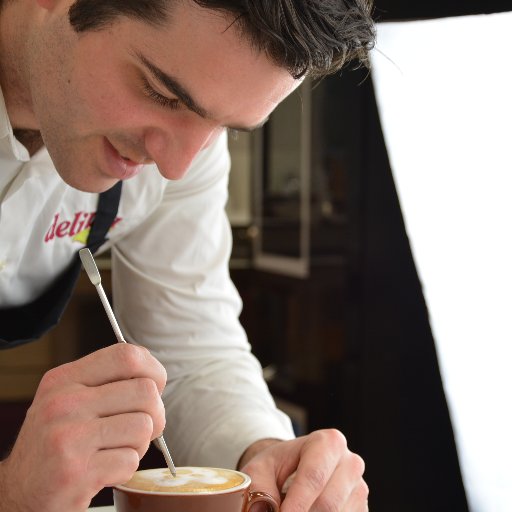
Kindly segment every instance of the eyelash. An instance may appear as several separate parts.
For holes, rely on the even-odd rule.
[[[168,108],[172,110],[177,110],[180,106],[180,100],[175,98],[168,98],[160,94],[152,88],[148,81],[144,78],[142,78],[143,89],[146,95],[154,101],[163,107]],[[239,130],[227,128],[228,135],[234,140],[238,140]]]
[[[168,98],[160,94],[152,88],[148,81],[144,77],[142,81],[143,85],[143,89],[146,95],[161,106],[174,110],[178,109],[180,105],[180,100],[175,98]]]

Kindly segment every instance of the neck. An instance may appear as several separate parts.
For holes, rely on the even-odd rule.
[[[17,140],[23,144],[31,156],[35,154],[44,144],[43,140],[39,131],[38,130],[24,129],[14,129],[13,131],[15,136]]]

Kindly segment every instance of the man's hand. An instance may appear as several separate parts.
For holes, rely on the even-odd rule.
[[[138,468],[139,461],[147,450],[151,440],[162,433],[165,423],[164,407],[160,396],[166,382],[166,370],[146,349],[128,344],[115,344],[76,361],[51,370],[44,375],[10,456],[0,464],[0,488],[2,492],[0,511],[22,512],[73,512],[86,510],[93,496],[103,487],[126,482]]]
[[[368,512],[368,487],[362,477],[364,470],[364,463],[361,457],[349,451],[344,437],[338,430],[319,430],[308,435],[289,441],[262,440],[251,446],[243,455],[240,464],[241,470],[251,476],[253,488],[265,491],[278,499],[283,490],[286,493],[281,505],[281,512],[304,512],[308,511],[323,512]]]

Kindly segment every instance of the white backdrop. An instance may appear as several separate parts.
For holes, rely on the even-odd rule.
[[[377,48],[372,57],[374,87],[385,140],[410,242],[426,300],[457,444],[466,491],[472,512],[512,512],[512,165],[512,13],[407,22],[383,23],[378,26]]]

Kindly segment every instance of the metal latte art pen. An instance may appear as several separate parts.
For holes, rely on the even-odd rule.
[[[101,277],[93,257],[89,249],[85,248],[79,251],[79,255],[85,270],[91,282],[96,288],[109,320],[113,329],[118,342],[123,343],[127,343],[122,334],[109,302],[107,297],[101,284]],[[166,444],[163,434],[162,434],[154,440],[158,445],[163,454],[171,474],[176,478],[176,470],[171,456]]]

